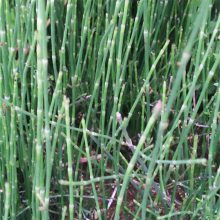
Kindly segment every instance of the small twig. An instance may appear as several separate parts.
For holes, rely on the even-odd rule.
[[[109,200],[107,208],[109,209],[110,208],[112,204],[115,199],[115,196],[117,191],[117,187],[115,187],[113,192]]]

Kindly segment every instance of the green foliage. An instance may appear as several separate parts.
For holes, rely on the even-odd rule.
[[[220,131],[220,82],[219,68],[220,58],[219,29],[220,23],[219,0],[166,0],[162,1],[146,0],[68,0],[64,1],[52,0],[22,0],[10,1],[0,0],[0,215],[4,220],[11,219],[141,219],[220,219],[219,207],[220,169],[219,157]]]

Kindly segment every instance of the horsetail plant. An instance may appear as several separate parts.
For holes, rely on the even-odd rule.
[[[67,0],[63,1],[27,0],[6,1],[0,0],[0,215],[2,219],[110,219],[219,219],[220,215],[219,187],[220,183],[219,151],[220,135],[220,94],[219,66],[220,60],[219,47],[220,3],[216,0],[174,1],[130,0]]]

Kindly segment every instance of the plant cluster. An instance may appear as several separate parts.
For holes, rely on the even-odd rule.
[[[117,219],[220,219],[220,200],[219,196],[220,182],[219,150],[220,138],[220,52],[220,31],[220,5],[218,0],[48,0],[20,0],[10,1],[0,0],[0,215],[4,220],[11,219]]]

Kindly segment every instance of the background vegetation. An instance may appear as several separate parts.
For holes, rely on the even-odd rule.
[[[218,0],[91,0],[22,0],[10,1],[0,0],[0,216],[4,219],[160,219],[220,219],[220,200],[219,196],[220,180],[219,156],[220,132],[219,115],[220,99],[220,76],[219,71],[220,53],[219,32],[220,18],[219,14],[220,6]]]

